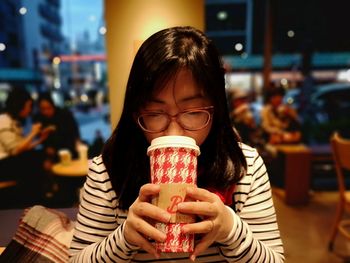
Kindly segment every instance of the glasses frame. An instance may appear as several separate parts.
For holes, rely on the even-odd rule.
[[[207,127],[212,119],[213,112],[214,106],[207,106],[205,107],[201,107],[183,110],[174,115],[172,115],[166,112],[149,111],[138,115],[137,118],[137,122],[140,128],[144,131],[148,133],[159,133],[164,131],[167,130],[172,120],[175,120],[180,127],[185,130],[192,131],[196,131],[201,130]],[[195,129],[190,129],[183,127],[183,125],[178,121],[178,117],[182,114],[184,113],[188,113],[189,112],[203,112],[208,113],[209,117],[205,125],[202,127]],[[153,113],[157,113],[166,115],[168,120],[167,125],[165,125],[165,128],[159,131],[152,131],[147,129],[142,125],[140,120],[142,116],[151,114]]]

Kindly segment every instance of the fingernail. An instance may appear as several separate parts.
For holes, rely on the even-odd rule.
[[[162,242],[165,242],[167,237],[165,233],[162,238]]]
[[[167,213],[165,214],[163,214],[164,222],[165,220],[167,224],[170,220],[171,218],[171,215]]]
[[[190,258],[190,260],[194,262],[196,258],[196,256],[195,255],[191,255]]]

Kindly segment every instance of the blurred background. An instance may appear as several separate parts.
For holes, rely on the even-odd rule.
[[[79,124],[82,139],[89,143],[93,141],[96,129],[100,130],[105,138],[110,134],[108,111],[108,99],[105,48],[104,36],[106,32],[104,20],[104,9],[102,0],[85,1],[81,0],[36,0],[32,1],[18,0],[5,0],[0,2],[0,106],[4,103],[8,89],[13,85],[25,85],[35,98],[40,91],[50,91],[57,106],[71,108]]]
[[[259,128],[262,124],[261,111],[266,101],[265,96],[270,89],[280,88],[284,89],[283,103],[297,111],[302,137],[299,141],[309,146],[326,145],[329,152],[329,137],[336,130],[348,135],[350,124],[350,41],[345,29],[347,13],[350,5],[348,0],[336,0],[331,2],[326,0],[292,1],[262,0],[202,0],[204,13],[204,31],[214,41],[223,57],[226,75],[228,106],[233,113],[237,107],[236,101],[242,98],[249,107],[253,116],[255,128]],[[107,73],[106,49],[105,0],[1,0],[0,5],[0,109],[4,107],[9,89],[13,86],[20,86],[28,90],[35,101],[40,92],[50,92],[57,106],[71,111],[79,127],[81,141],[90,147],[89,157],[99,154],[103,143],[109,136],[116,120],[111,117],[110,104],[111,92],[119,90],[118,96],[122,97],[123,89],[110,85],[109,77]],[[269,141],[258,142],[254,139],[245,141],[245,130],[233,119],[233,125],[241,133],[243,141],[258,148]],[[125,75],[113,68],[113,75]],[[328,162],[321,170],[331,170]],[[25,126],[29,130],[31,123],[29,117]],[[263,145],[261,155],[267,152]],[[128,64],[119,60],[116,64]],[[333,179],[330,188],[336,186]],[[119,36],[117,31],[113,36]],[[268,152],[266,160],[270,158]],[[116,15],[121,16],[122,11]]]
[[[257,148],[265,160],[271,181],[282,235],[285,241],[286,255],[289,262],[314,262],[342,262],[327,250],[328,231],[332,222],[337,200],[337,184],[329,139],[336,130],[346,137],[350,135],[350,53],[350,37],[347,32],[347,18],[350,7],[350,0],[297,0],[289,1],[267,0],[190,0],[195,6],[200,3],[204,11],[204,22],[200,13],[193,21],[203,24],[205,33],[214,41],[222,55],[225,70],[228,105],[232,115],[232,125],[240,133],[243,141]],[[183,2],[189,7],[189,1],[171,0],[128,1],[110,0],[0,0],[0,111],[4,109],[9,89],[18,86],[29,91],[34,101],[34,113],[38,110],[35,102],[41,92],[50,92],[56,106],[70,111],[78,125],[81,142],[89,146],[89,158],[99,154],[118,119],[118,108],[122,107],[124,84],[132,58],[151,25],[153,33],[166,25],[186,21],[197,14],[196,10],[181,10]],[[284,168],[279,167],[280,161],[273,143],[260,131],[263,125],[262,114],[269,92],[278,89],[283,90],[282,104],[296,111],[299,136],[297,140],[286,143],[298,145],[299,149],[310,151],[313,159],[307,164],[312,167],[300,168],[299,162],[293,164],[292,174],[300,173],[300,169],[307,170],[305,196],[297,196],[304,206],[296,207],[277,197],[275,190],[284,189]],[[85,169],[69,195],[64,185],[72,186],[72,181],[61,182],[58,187],[54,181],[42,204],[52,207],[76,207],[79,187],[83,184],[86,172]],[[158,5],[165,5],[167,12],[157,11],[161,19],[164,12],[167,21],[161,24],[153,13]],[[15,191],[7,193],[7,186],[0,193],[1,204],[11,196],[17,195]],[[24,134],[30,130],[33,121],[29,117],[24,124]],[[124,21],[133,21],[133,27],[118,25]],[[349,252],[350,247],[342,241],[342,251]],[[311,252],[306,260],[305,249],[306,245]],[[297,188],[304,185],[294,178]],[[243,120],[243,116],[248,116],[248,124]],[[54,196],[61,190],[60,199]],[[14,202],[13,208],[22,207]],[[174,10],[170,3],[176,3]],[[107,16],[110,28],[106,25]],[[142,9],[134,12],[135,7]],[[148,4],[154,7],[148,10]],[[106,41],[109,32],[111,38]],[[110,53],[107,60],[107,48]]]
[[[300,105],[300,91],[303,86],[312,85],[311,104],[312,123],[308,125],[305,138],[307,143],[323,143],[328,141],[329,134],[336,128],[349,127],[348,118],[343,118],[350,112],[350,84],[350,40],[345,31],[347,12],[350,3],[345,0],[328,1],[324,0],[295,1],[255,0],[235,0],[216,1],[205,0],[205,30],[208,35],[217,45],[223,56],[227,73],[227,84],[228,94],[239,91],[251,95],[254,109],[259,111],[263,103],[262,99],[264,90],[272,86],[281,86],[286,90],[285,101],[297,109]],[[106,139],[110,133],[108,82],[105,43],[106,28],[104,18],[104,0],[1,0],[0,8],[0,108],[3,104],[8,90],[12,85],[23,84],[30,90],[34,98],[40,91],[51,91],[58,106],[70,108],[78,121],[82,137],[87,143],[92,143],[97,131]],[[341,84],[335,86],[327,85],[336,82]],[[255,114],[259,123],[259,114]]]

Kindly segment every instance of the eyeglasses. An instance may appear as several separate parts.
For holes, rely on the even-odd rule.
[[[172,120],[175,119],[178,124],[185,130],[194,131],[200,130],[204,128],[209,124],[212,117],[213,106],[204,107],[185,110],[180,112],[175,115],[171,115],[167,113],[163,112],[146,112],[138,116],[137,121],[139,125],[145,132],[152,133],[156,133],[165,131],[169,126]]]

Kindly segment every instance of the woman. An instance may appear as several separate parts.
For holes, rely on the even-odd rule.
[[[116,128],[104,148],[102,155],[93,159],[84,189],[71,248],[71,262],[78,262],[137,262],[151,262],[164,261],[187,262],[198,257],[205,262],[229,261],[234,262],[284,262],[283,248],[279,232],[266,169],[261,158],[254,149],[240,143],[231,126],[226,102],[224,72],[219,56],[214,46],[203,33],[191,27],[176,27],[159,31],[146,40],[140,48],[135,58],[128,81],[122,116]],[[183,226],[183,233],[194,233],[199,239],[192,254],[181,253],[159,254],[150,240],[164,241],[165,235],[154,227],[152,221],[168,223],[170,215],[165,211],[149,203],[150,199],[159,193],[159,185],[150,184],[150,172],[149,159],[146,152],[151,140],[164,135],[180,135],[192,137],[200,147],[201,151],[198,161],[198,189],[187,188],[187,196],[197,201],[178,204],[178,212],[198,215],[201,221]],[[195,121],[190,126],[185,120],[189,118]],[[156,117],[159,122],[152,122]]]
[[[73,157],[77,157],[76,147],[80,141],[80,134],[78,125],[73,115],[70,111],[66,109],[62,109],[56,106],[49,92],[44,92],[39,95],[37,102],[39,111],[34,117],[34,122],[40,123],[44,127],[51,130],[51,132],[47,139],[43,144],[46,154],[48,158],[51,162],[58,162],[58,151],[61,149],[68,149],[73,155]]]
[[[268,142],[272,144],[299,143],[301,139],[300,123],[298,119],[297,112],[292,108],[288,106],[283,104],[284,89],[281,87],[276,87],[278,88],[273,88],[267,92],[266,97],[266,103],[261,111],[261,125],[266,137]]]
[[[47,138],[49,131],[41,128],[41,124],[33,124],[28,134],[24,135],[22,124],[31,113],[32,109],[33,101],[29,93],[22,87],[16,87],[9,91],[4,111],[0,116],[0,166],[1,174],[0,181],[12,180],[16,180],[19,189],[17,195],[20,201],[23,205],[30,204],[40,201],[42,189],[41,188],[41,182],[44,175],[43,164],[43,154],[34,148],[41,143]],[[19,205],[17,202],[15,205]]]

